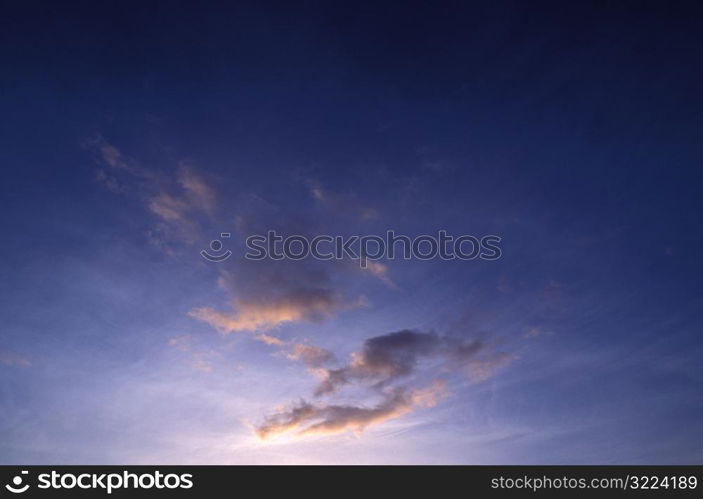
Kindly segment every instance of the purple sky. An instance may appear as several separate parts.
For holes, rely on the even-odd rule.
[[[686,13],[577,6],[557,10],[507,4],[493,7],[465,4],[333,6],[314,2],[298,8],[237,2],[229,6],[44,7],[41,17],[18,6],[4,36],[2,155],[4,163],[0,316],[0,463],[314,463],[549,464],[700,463],[703,432],[701,248],[701,35]],[[354,260],[245,260],[245,237],[274,230],[283,235],[383,235],[391,229],[401,234],[499,235],[502,254],[499,260],[381,259],[364,269]],[[198,253],[218,238],[233,255],[221,263],[208,262]]]

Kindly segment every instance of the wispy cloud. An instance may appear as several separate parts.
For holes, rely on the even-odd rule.
[[[339,193],[331,191],[325,188],[318,181],[310,180],[308,184],[309,191],[313,199],[328,210],[333,210],[336,214],[350,216],[363,220],[375,218],[379,215],[377,209],[361,199],[354,192]]]
[[[151,211],[162,219],[167,222],[181,222],[185,221],[185,215],[189,208],[188,204],[182,199],[165,192],[161,192],[153,195],[149,200],[148,206]]]
[[[194,168],[181,163],[174,179],[163,180],[146,188],[145,201],[150,211],[173,229],[175,233],[187,240],[192,241],[199,238],[200,220],[201,216],[207,219],[213,215],[216,203],[216,196],[214,191],[199,174],[195,172]]]
[[[397,285],[390,277],[389,273],[389,269],[387,265],[377,261],[371,260],[366,259],[366,267],[360,267],[363,271],[367,271],[372,275],[380,280],[388,286],[394,289],[398,289]]]
[[[299,360],[310,367],[317,368],[335,359],[334,354],[328,350],[314,345],[304,344],[293,344],[291,351],[287,355],[288,358],[292,360]]]
[[[207,373],[213,372],[214,368],[212,361],[215,352],[196,348],[193,343],[193,338],[189,335],[181,335],[169,339],[168,345],[173,348],[184,354],[190,367],[195,370]]]
[[[285,346],[286,342],[277,337],[265,333],[261,333],[254,336],[256,340],[264,343],[271,346]]]
[[[547,335],[551,335],[552,332],[541,327],[532,326],[534,327],[529,327],[525,328],[523,335],[526,338],[535,338]]]
[[[165,234],[172,238],[192,242],[197,239],[200,225],[199,219],[203,217],[208,218],[213,215],[216,207],[216,194],[214,189],[192,165],[183,161],[178,163],[172,174],[158,173],[144,166],[137,160],[127,155],[100,135],[82,142],[84,147],[91,152],[98,167],[95,179],[109,190],[118,194],[130,193],[138,197],[148,211],[155,216],[158,222],[151,234],[155,238],[163,238]],[[165,246],[163,240],[160,245]]]
[[[210,213],[214,210],[216,199],[216,194],[214,188],[206,182],[200,174],[195,171],[194,167],[185,162],[180,162],[177,180],[185,193],[185,198],[192,209],[204,211]]]
[[[106,141],[102,135],[98,134],[97,135],[82,142],[83,147],[94,154],[98,163],[107,167],[127,172],[135,176],[148,176],[145,170],[132,158],[126,156],[114,145]]]
[[[481,358],[472,359],[466,363],[469,375],[474,379],[480,381],[486,380],[493,376],[496,371],[508,365],[516,359],[515,355],[504,352],[493,352]]]

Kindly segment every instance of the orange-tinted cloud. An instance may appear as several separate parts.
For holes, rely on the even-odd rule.
[[[314,345],[302,344],[294,344],[289,352],[287,353],[287,357],[292,360],[299,360],[311,367],[318,367],[334,359],[334,355],[329,351],[323,348]]]
[[[405,415],[420,407],[433,407],[446,392],[445,383],[440,379],[427,388],[413,390],[397,389],[385,394],[384,400],[376,406],[370,407],[347,405],[316,405],[305,401],[295,406],[281,411],[269,417],[260,425],[255,428],[255,434],[263,439],[294,431],[298,436],[335,434],[350,431],[359,434],[367,428]]]
[[[364,269],[387,285],[392,288],[398,288],[397,284],[390,278],[388,266],[382,263],[375,261],[366,259],[366,268]]]
[[[321,288],[316,289],[300,288],[291,291],[282,296],[274,298],[263,298],[235,301],[235,311],[231,313],[220,312],[208,307],[197,308],[189,312],[190,316],[208,323],[224,334],[236,331],[253,331],[266,330],[285,323],[292,322],[307,321],[316,322],[328,318],[344,308],[348,308],[354,304],[346,304],[342,299],[330,290]]]
[[[286,345],[286,342],[277,337],[268,334],[263,333],[257,334],[254,338],[257,340],[262,342],[268,345],[275,346],[282,346]]]

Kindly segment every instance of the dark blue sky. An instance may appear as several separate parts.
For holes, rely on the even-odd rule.
[[[701,13],[691,4],[602,3],[348,2],[57,3],[26,2],[5,7],[0,46],[2,56],[0,150],[3,165],[0,338],[0,462],[202,462],[663,463],[700,462],[703,431],[703,297],[701,293],[703,76]],[[271,227],[290,234],[384,234],[389,228],[413,236],[445,229],[454,234],[498,234],[504,254],[499,261],[384,261],[375,271],[361,272],[353,262],[244,262],[242,240]],[[394,392],[368,390],[350,358],[363,359],[367,339],[405,338],[394,352],[436,340],[440,349],[481,341],[481,355],[448,374],[430,372],[440,358],[418,358],[410,374],[388,380]],[[272,407],[301,398],[309,400],[324,423],[332,403],[347,409],[390,408],[384,417],[316,435],[258,441],[262,427],[285,426],[286,413],[271,415]],[[351,393],[329,401],[313,399],[316,380],[328,369],[349,369]],[[202,261],[198,252],[224,231],[233,233],[234,257],[221,266]],[[338,363],[323,368],[309,363],[312,347],[330,353]],[[414,402],[431,387],[437,404]],[[437,390],[437,375],[450,388]]]

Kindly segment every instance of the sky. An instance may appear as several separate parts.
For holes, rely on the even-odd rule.
[[[703,462],[703,295],[701,291],[703,104],[703,57],[700,15],[685,5],[492,2],[238,2],[16,3],[6,8],[0,42],[0,156],[2,167],[0,226],[0,464],[675,464]],[[286,236],[422,234],[499,235],[501,256],[495,260],[378,259],[364,267],[355,259],[251,260],[245,258],[246,237],[270,230]],[[232,255],[220,263],[200,255],[216,239]]]

